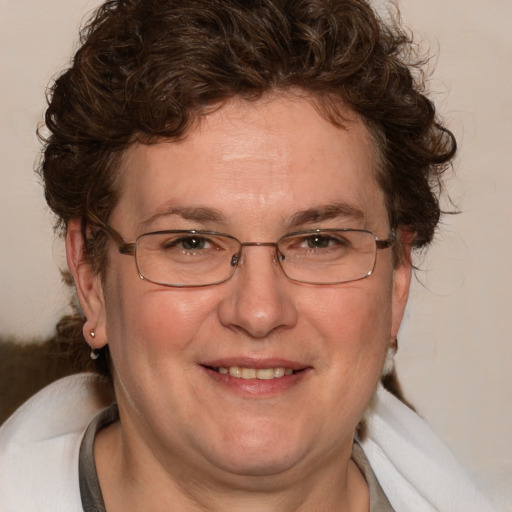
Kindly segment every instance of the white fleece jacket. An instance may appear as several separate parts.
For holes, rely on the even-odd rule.
[[[62,379],[52,384],[30,399],[8,419],[0,429],[0,512],[82,512],[78,476],[78,456],[80,444],[86,428],[94,416],[107,405],[97,392],[100,382],[93,374],[81,374]],[[422,419],[380,386],[367,414],[369,436],[361,444],[372,467],[383,489],[396,512],[493,512],[494,508],[476,489],[450,452]]]

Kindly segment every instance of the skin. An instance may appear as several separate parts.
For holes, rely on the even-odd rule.
[[[369,509],[366,483],[350,457],[355,429],[377,385],[391,338],[396,337],[406,304],[410,278],[408,258],[395,269],[391,249],[379,250],[374,274],[365,279],[340,285],[320,286],[293,282],[284,276],[271,247],[245,247],[243,263],[228,282],[208,287],[177,289],[153,284],[138,277],[133,258],[120,254],[112,242],[108,268],[103,283],[84,258],[79,219],[70,223],[67,240],[68,261],[86,317],[84,333],[92,348],[109,344],[113,360],[115,389],[122,420],[98,433],[95,450],[98,472],[108,510],[201,510],[360,511]],[[379,238],[387,238],[390,230],[383,195],[375,179],[375,153],[366,127],[348,111],[344,128],[336,127],[323,118],[305,96],[280,94],[249,103],[234,99],[199,122],[181,143],[162,142],[151,146],[135,144],[126,151],[121,167],[121,195],[109,222],[129,243],[144,232],[161,229],[209,229],[228,233],[243,241],[271,242],[296,229],[347,227],[371,229]],[[204,366],[220,364],[260,367],[295,365],[305,371],[264,385],[239,379],[222,379]],[[216,213],[207,217],[170,214],[171,209],[200,207]],[[326,206],[340,203],[348,211],[333,218],[322,218]],[[298,226],[291,221],[303,210],[318,210],[317,215],[302,216]]]

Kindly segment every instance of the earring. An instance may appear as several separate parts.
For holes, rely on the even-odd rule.
[[[386,358],[383,368],[382,375],[388,375],[392,373],[394,369],[395,364],[394,363],[394,358],[397,352],[398,348],[398,342],[397,338],[393,338],[390,343],[387,351]]]
[[[90,334],[90,337],[94,339],[95,337],[95,331],[91,330],[89,334]]]
[[[99,358],[99,351],[96,349],[92,349],[90,354],[90,358],[95,361],[96,360]]]

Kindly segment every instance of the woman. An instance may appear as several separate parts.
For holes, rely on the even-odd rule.
[[[112,384],[116,404],[108,406],[103,379],[87,374],[60,381],[32,399],[2,427],[1,510],[213,510],[290,511],[491,510],[441,444],[415,414],[378,385],[389,377],[410,282],[412,250],[430,243],[440,214],[436,192],[442,173],[455,153],[454,136],[437,121],[434,108],[412,77],[414,64],[406,61],[410,43],[398,27],[382,24],[365,1],[281,2],[125,0],[106,3],[88,25],[72,66],[55,82],[46,118],[49,136],[41,169],[48,203],[58,217],[66,237],[67,256],[82,311],[80,350],[87,346],[94,368]]]

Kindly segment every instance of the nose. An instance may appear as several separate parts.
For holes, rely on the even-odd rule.
[[[296,306],[293,300],[293,283],[286,278],[276,258],[275,244],[246,244],[235,274],[226,284],[229,291],[221,302],[219,309],[220,322],[226,327],[243,331],[252,338],[262,338],[279,329],[293,327],[297,321],[297,313]]]

